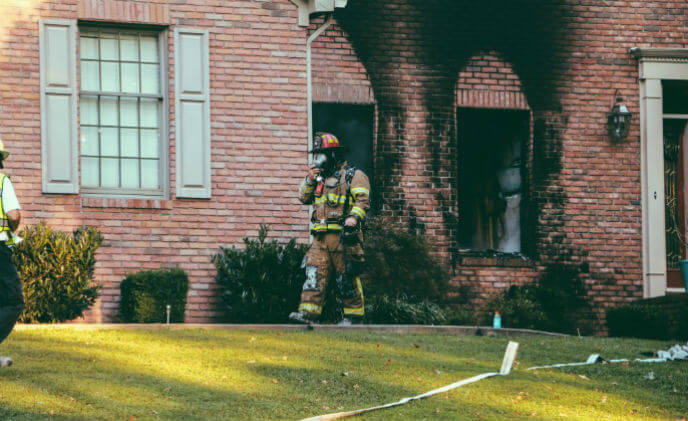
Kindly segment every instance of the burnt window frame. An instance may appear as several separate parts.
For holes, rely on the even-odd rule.
[[[533,170],[533,145],[534,141],[533,134],[533,114],[530,108],[499,108],[464,106],[456,106],[456,112],[456,179],[456,198],[458,217],[456,228],[456,240],[458,256],[473,257],[488,259],[496,256],[504,258],[515,258],[520,261],[526,260],[530,261],[535,256],[535,239],[534,235],[536,221],[533,220],[533,207],[531,189]],[[466,248],[462,238],[462,211],[465,205],[462,203],[463,185],[461,162],[463,128],[462,121],[470,113],[487,113],[491,112],[498,113],[511,113],[515,116],[521,114],[520,120],[523,125],[522,129],[521,156],[521,174],[520,230],[520,252],[502,252],[496,249]]]

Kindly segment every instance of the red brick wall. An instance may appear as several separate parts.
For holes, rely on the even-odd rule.
[[[682,1],[645,2],[576,0],[495,2],[415,1],[376,2],[351,0],[346,8],[336,12],[336,24],[313,44],[315,101],[375,102],[377,111],[375,163],[377,189],[382,192],[383,211],[390,216],[416,225],[436,241],[439,255],[453,266],[456,292],[476,308],[489,296],[511,284],[531,281],[553,264],[562,263],[578,268],[597,307],[593,320],[608,306],[642,296],[639,122],[637,64],[627,52],[632,46],[687,48],[688,6]],[[100,225],[107,241],[98,256],[97,278],[104,283],[104,296],[88,320],[110,320],[115,312],[119,282],[126,273],[142,268],[179,265],[192,276],[187,321],[215,320],[212,255],[221,244],[240,244],[241,237],[255,234],[261,222],[271,221],[273,235],[306,239],[307,212],[294,198],[294,187],[302,175],[306,146],[305,39],[323,19],[318,17],[308,29],[298,28],[296,7],[289,0],[228,2],[218,0],[110,1],[110,19],[128,12],[128,20],[139,21],[142,13],[168,20],[169,25],[209,29],[211,56],[212,169],[213,200],[207,201],[170,198],[164,202],[102,201],[71,195],[41,195],[37,20],[41,18],[76,19],[88,12],[78,0],[29,1],[9,0],[0,19],[0,103],[3,119],[0,134],[13,155],[6,170],[14,178],[28,225],[43,220],[65,231],[82,224]],[[530,181],[531,211],[527,241],[531,258],[527,261],[465,258],[458,250],[456,231],[459,218],[456,188],[456,105],[531,109],[532,122]],[[606,119],[615,89],[619,89],[635,118],[628,139],[615,144],[606,137]],[[174,108],[170,107],[170,181],[174,193]],[[173,63],[173,37],[168,31],[169,63]],[[170,64],[169,99],[173,105],[173,68]],[[269,138],[280,139],[279,149],[263,141]]]
[[[96,279],[104,285],[102,299],[85,318],[90,321],[110,321],[116,312],[120,281],[128,273],[142,269],[179,266],[189,274],[191,283],[186,318],[188,322],[212,321],[218,318],[214,287],[215,269],[209,260],[221,245],[240,245],[244,236],[255,236],[261,223],[269,222],[272,236],[284,239],[295,237],[307,242],[307,209],[298,203],[294,193],[306,162],[307,138],[305,59],[306,30],[297,26],[297,8],[289,1],[240,1],[229,4],[221,0],[195,1],[127,1],[75,0],[27,1],[11,0],[0,5],[0,83],[2,124],[0,134],[12,154],[5,171],[12,176],[23,209],[24,225],[43,221],[60,230],[69,231],[82,224],[99,226],[106,240],[97,255]],[[40,114],[38,20],[44,18],[75,19],[79,17],[104,21],[170,23],[167,34],[169,79],[167,88],[170,107],[170,199],[161,201],[107,200],[70,195],[41,194]],[[209,30],[213,198],[209,200],[175,199],[174,66],[174,41],[172,29],[177,26]]]
[[[597,308],[587,319],[596,321],[607,307],[642,296],[638,66],[627,51],[633,46],[687,48],[688,5],[681,1],[640,3],[627,1],[528,1],[506,2],[373,2],[350,0],[347,8],[337,12],[337,21],[359,56],[372,83],[378,112],[375,183],[383,189],[383,208],[387,215],[420,225],[438,244],[438,254],[453,264],[456,290],[475,307],[493,294],[511,284],[532,281],[554,264],[564,264],[578,269]],[[456,201],[456,129],[455,104],[475,107],[530,109],[532,117],[531,162],[529,172],[531,212],[527,241],[531,259],[527,261],[465,258],[457,250],[456,229],[459,216]],[[629,138],[616,144],[606,136],[606,116],[617,88],[635,117]]]
[[[472,56],[458,74],[456,87],[457,93],[456,106],[461,107],[472,107],[496,109],[500,108],[511,109],[529,109],[523,90],[522,84],[511,65],[503,60],[497,52],[489,51]]]

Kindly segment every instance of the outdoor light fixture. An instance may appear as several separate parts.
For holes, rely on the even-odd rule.
[[[617,141],[624,139],[628,134],[632,115],[628,110],[628,108],[623,103],[623,98],[618,94],[618,89],[614,95],[616,102],[613,106],[611,111],[608,115],[608,128],[610,137],[614,140]]]

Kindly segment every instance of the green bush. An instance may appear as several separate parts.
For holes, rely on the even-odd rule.
[[[534,288],[527,286],[511,286],[507,291],[494,297],[486,305],[481,325],[492,325],[492,320],[495,311],[500,312],[503,327],[509,327],[535,329],[543,329],[547,322],[547,316],[534,296]]]
[[[183,323],[189,284],[188,277],[184,271],[178,268],[168,270],[164,269],[141,271],[129,275],[120,283],[119,320],[126,323],[165,323],[167,318],[166,306],[170,304],[170,322],[177,323]]]
[[[642,300],[608,310],[606,316],[609,336],[664,340],[675,339],[683,340],[688,339],[688,296],[682,295],[671,295],[650,299]]]
[[[609,310],[606,315],[610,336],[625,337],[633,337],[651,339],[670,339],[666,313],[662,308],[640,305],[629,305]]]
[[[99,295],[101,285],[92,285],[94,272],[96,250],[102,243],[102,237],[95,228],[82,227],[70,234],[54,230],[43,223],[25,228],[22,234],[24,241],[14,246],[13,257],[23,284],[23,289],[26,305],[24,311],[20,317],[20,321],[34,323],[47,323],[68,321],[82,316],[84,311],[91,307]]]
[[[535,283],[521,286],[512,286],[504,292],[489,300],[483,310],[482,323],[491,325],[493,315],[495,311],[499,311],[502,319],[502,326],[508,327],[534,329],[567,333],[575,333],[581,320],[581,316],[588,307],[583,283],[578,276],[579,272],[577,267],[564,264],[552,264]]]
[[[476,324],[476,312],[473,310],[461,307],[452,306],[448,306],[444,308],[446,321],[445,322],[446,325],[468,326]]]
[[[401,226],[382,217],[373,217],[368,220],[366,224],[364,247],[364,252],[367,265],[367,281],[364,286],[364,292],[371,297],[387,296],[391,298],[405,297],[404,301],[419,302],[426,300],[431,302],[440,303],[444,301],[448,289],[449,275],[446,267],[439,262],[432,254],[432,247],[424,236],[410,231]]]
[[[444,324],[447,320],[444,310],[438,305],[425,300],[418,302],[410,302],[401,296],[392,298],[383,294],[382,296],[372,297],[366,304],[367,309],[364,322],[374,324],[412,324],[435,325]]]
[[[449,276],[447,269],[432,254],[432,246],[425,237],[383,217],[378,216],[367,219],[364,235],[364,253],[367,265],[366,276],[362,277],[366,304],[366,312],[365,321],[369,323],[386,324],[439,324],[446,323],[446,314],[441,306],[444,302],[448,288]]]
[[[266,241],[268,230],[267,225],[261,225],[257,240],[244,238],[244,249],[239,249],[233,246],[229,248],[223,247],[212,259],[217,269],[216,280],[221,289],[221,295],[226,311],[227,322],[250,323],[280,323],[288,321],[288,313],[296,310],[299,304],[303,284],[305,280],[305,273],[301,266],[308,246],[299,244],[293,239],[286,244],[279,244],[276,240]]]

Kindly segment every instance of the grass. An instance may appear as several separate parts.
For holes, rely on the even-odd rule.
[[[83,331],[68,327],[20,326],[0,347],[0,354],[14,357],[14,366],[0,370],[0,420],[161,420],[298,419],[314,415],[356,409],[397,401],[481,373],[498,371],[508,339],[441,335],[409,335],[356,332],[293,331],[153,330],[105,330]],[[512,339],[520,343],[517,365],[511,375],[487,379],[438,396],[371,413],[357,419],[499,420],[508,419],[549,420],[679,420],[688,415],[688,362],[611,364],[532,371],[525,371],[527,367],[551,363],[584,361],[593,352],[608,358],[638,358],[641,352],[667,348],[674,343],[626,339],[537,337]],[[645,378],[653,371],[654,380]]]

